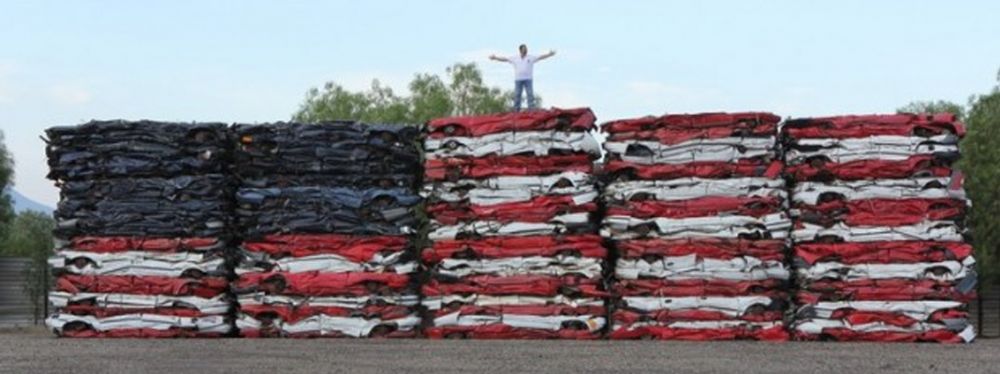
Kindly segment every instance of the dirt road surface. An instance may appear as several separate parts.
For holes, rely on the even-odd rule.
[[[1000,373],[1000,340],[983,340],[971,345],[838,343],[678,342],[618,341],[575,342],[571,341],[494,341],[360,340],[331,339],[317,340],[249,340],[245,339],[187,340],[88,340],[57,339],[40,329],[0,331],[0,373],[267,373],[457,373],[601,373],[624,372],[715,373],[824,373],[857,374],[874,372],[895,373]]]

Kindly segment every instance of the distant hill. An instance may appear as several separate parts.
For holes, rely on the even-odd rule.
[[[38,211],[50,215],[54,212],[54,208],[45,205],[29,198],[23,195],[14,189],[8,188],[5,190],[11,197],[15,212],[20,213],[24,211],[31,210]]]

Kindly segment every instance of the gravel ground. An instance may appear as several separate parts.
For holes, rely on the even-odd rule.
[[[935,373],[1000,373],[1000,340],[982,340],[970,345],[841,343],[803,343],[602,341],[592,342],[556,341],[462,341],[321,339],[317,340],[256,340],[234,339],[206,340],[88,340],[57,339],[40,329],[0,331],[0,373],[188,373],[282,373],[329,372],[359,373],[376,372],[412,373],[418,372],[547,373],[669,372],[674,373],[730,372],[753,373],[814,373],[827,372],[848,374],[876,372]]]

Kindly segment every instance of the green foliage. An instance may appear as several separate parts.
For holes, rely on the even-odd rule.
[[[312,88],[307,93],[305,101],[293,116],[294,121],[305,122],[314,122],[349,119],[367,122],[421,124],[435,118],[451,116],[496,113],[508,110],[512,95],[511,91],[485,85],[480,69],[473,63],[456,63],[446,69],[445,79],[433,74],[422,73],[416,74],[408,86],[409,96],[399,96],[376,79],[369,90],[364,92],[351,92],[334,82],[327,82],[322,89]],[[541,105],[540,97],[535,100]]]
[[[0,191],[5,191],[7,187],[11,186],[13,182],[14,172],[14,161],[6,146],[3,132],[0,132]],[[9,226],[15,215],[11,198],[6,192],[0,195],[0,239],[5,235]]]
[[[18,214],[10,226],[9,234],[3,239],[3,256],[25,257],[44,260],[50,255],[53,247],[53,241],[51,233],[55,225],[54,219],[44,213],[33,211],[28,211]]]
[[[965,116],[965,109],[962,105],[948,101],[942,100],[938,100],[936,101],[915,101],[897,109],[897,113],[951,113],[956,115],[960,120],[964,120]]]
[[[1000,84],[987,94],[974,96],[970,99],[968,115],[966,120],[967,134],[961,145],[963,157],[958,166],[966,175],[966,189],[973,203],[970,217],[970,221],[979,269],[985,284],[996,284],[1000,279],[1000,216]]]

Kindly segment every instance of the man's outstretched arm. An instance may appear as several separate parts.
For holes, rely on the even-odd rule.
[[[550,50],[549,52],[538,57],[537,61],[540,61],[551,57],[555,55],[557,53],[553,50]]]
[[[495,55],[490,55],[489,58],[491,60],[503,62],[509,62],[509,59],[504,57],[500,57]]]

